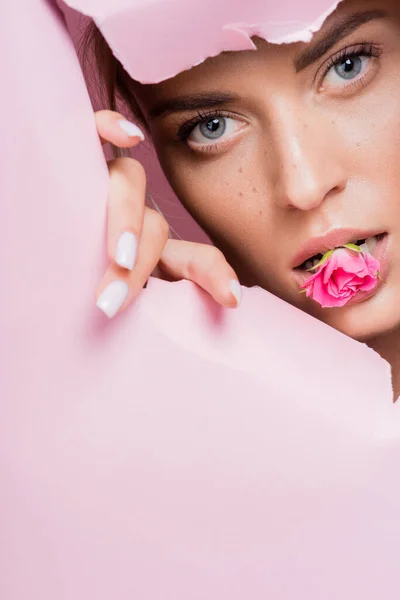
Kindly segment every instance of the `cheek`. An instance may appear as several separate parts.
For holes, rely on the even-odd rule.
[[[369,101],[356,109],[347,113],[346,118],[337,117],[337,125],[340,130],[340,135],[346,146],[346,155],[349,160],[348,167],[349,177],[354,180],[361,180],[368,183],[373,188],[375,193],[371,195],[376,200],[379,193],[378,198],[384,198],[387,206],[393,206],[393,192],[396,192],[395,201],[399,211],[400,206],[397,200],[397,191],[400,173],[400,78],[391,77],[393,84],[389,86],[378,88]]]
[[[248,286],[261,285],[278,295],[282,294],[276,272],[280,258],[278,231],[274,204],[270,199],[272,194],[268,190],[268,174],[265,165],[264,151],[259,152],[254,149],[246,154],[252,157],[251,163],[248,158],[228,156],[204,163],[199,162],[195,165],[181,164],[177,161],[163,161],[163,166],[171,185],[185,207],[206,232],[221,251],[236,272],[243,284]]]
[[[265,200],[267,197],[265,175],[259,160],[254,157],[258,154],[253,150],[245,155],[253,157],[251,161],[241,153],[233,151],[215,159],[189,161],[184,159],[161,157],[164,170],[174,190],[184,205],[192,215],[203,227],[212,238],[224,241],[227,245],[239,248],[248,245],[248,239],[258,231],[265,230],[265,223],[272,220],[267,216],[271,211]]]

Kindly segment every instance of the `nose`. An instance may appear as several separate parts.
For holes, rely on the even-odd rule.
[[[344,167],[345,158],[338,147],[336,137],[332,129],[320,115],[314,115],[306,119],[301,110],[285,110],[274,117],[273,138],[275,172],[274,183],[274,196],[277,204],[281,207],[308,211],[318,208],[327,198],[339,193],[345,189],[347,181],[346,171]]]

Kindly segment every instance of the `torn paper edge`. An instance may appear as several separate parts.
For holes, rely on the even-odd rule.
[[[108,22],[117,16],[122,19],[133,11],[138,11],[141,7],[123,7],[111,13],[95,13],[94,9],[82,8],[82,0],[62,0],[66,5],[92,19],[107,41],[113,53],[133,79],[144,84],[156,84],[171,78],[183,72],[201,64],[209,58],[217,56],[221,53],[257,49],[251,38],[259,37],[273,44],[286,44],[300,42],[308,43],[315,33],[320,30],[325,21],[336,9],[343,0],[337,0],[314,21],[310,25],[299,24],[299,29],[289,34],[273,36],[266,34],[266,29],[283,27],[287,28],[292,22],[284,20],[280,23],[269,21],[260,24],[228,23],[222,27],[221,31],[233,31],[241,34],[243,43],[234,47],[230,44],[221,42],[221,46],[217,51],[178,66],[171,65],[168,70],[158,75],[154,72],[146,76],[133,70],[131,58],[117,48],[117,40],[112,40],[113,34],[108,29]]]

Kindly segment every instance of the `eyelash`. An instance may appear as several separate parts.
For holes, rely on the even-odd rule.
[[[185,121],[181,127],[180,127],[177,135],[180,142],[186,142],[196,126],[206,121],[223,117],[227,118],[231,117],[236,118],[231,114],[227,113],[226,111],[212,110],[213,111],[206,112],[198,111],[195,117],[194,117],[188,121]]]
[[[341,50],[330,58],[324,66],[322,74],[319,81],[322,82],[332,67],[348,59],[360,57],[372,57],[379,58],[383,51],[369,42],[361,42],[356,46],[346,47]],[[235,116],[226,112],[217,110],[206,112],[198,111],[196,115],[188,121],[184,122],[177,133],[178,141],[186,143],[191,134],[196,127],[203,122],[209,120],[223,117],[227,118],[231,117],[235,118]],[[349,86],[352,85],[350,81]]]
[[[355,46],[346,47],[328,59],[327,63],[324,65],[322,74],[320,80],[322,82],[332,67],[348,59],[360,57],[370,57],[379,58],[383,51],[369,42],[361,42]]]

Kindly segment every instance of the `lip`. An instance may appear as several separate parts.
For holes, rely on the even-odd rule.
[[[328,251],[353,241],[364,239],[382,234],[382,230],[370,231],[351,229],[335,229],[323,236],[309,239],[300,249],[294,258],[292,269],[298,269],[302,264],[313,256],[319,254],[324,254]]]
[[[364,301],[375,295],[385,281],[387,277],[389,269],[389,235],[386,233],[383,238],[379,240],[372,254],[373,257],[379,261],[380,265],[379,280],[378,278],[377,284],[374,289],[369,292],[364,292],[360,291],[348,302],[346,306],[350,306]]]
[[[379,239],[373,252],[371,253],[373,257],[379,261],[380,267],[379,278],[375,287],[369,292],[359,291],[345,306],[347,307],[364,301],[375,295],[385,282],[389,271],[390,257],[390,236],[388,233],[384,233],[383,237]],[[302,286],[311,275],[309,272],[296,268],[292,271],[298,288]],[[366,237],[383,234],[382,230],[381,232],[373,234],[369,233]],[[357,239],[364,239],[364,233]],[[311,255],[307,255],[305,260]],[[342,244],[348,242],[344,241]]]

